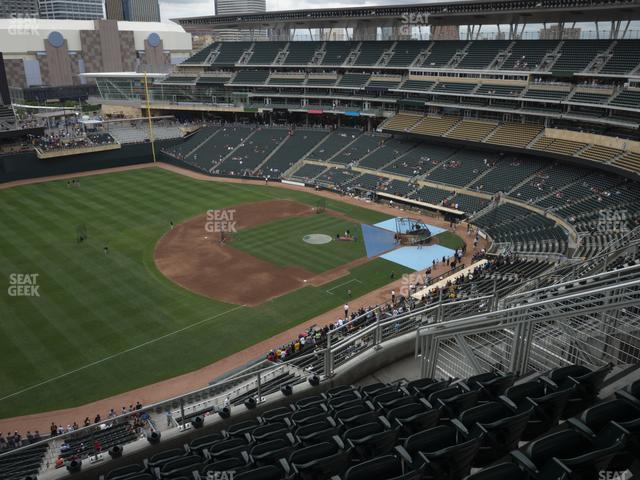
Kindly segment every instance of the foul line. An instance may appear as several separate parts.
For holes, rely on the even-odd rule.
[[[240,309],[246,307],[246,305],[241,305],[207,318],[164,335],[127,349],[104,358],[90,363],[86,365],[76,369],[51,378],[37,384],[32,385],[21,390],[0,398],[0,401],[2,401],[21,394],[60,379],[86,369],[105,362],[122,355],[154,343],[197,326],[219,317]]]
[[[331,291],[343,286],[347,285],[353,282],[356,282],[362,284],[363,282],[358,279],[354,278],[350,280],[341,284],[335,286],[325,291],[329,294],[332,295],[334,295]]]

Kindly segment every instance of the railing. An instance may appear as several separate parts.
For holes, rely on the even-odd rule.
[[[363,353],[380,348],[387,341],[416,332],[416,354],[423,362],[423,375],[461,377],[489,369],[524,372],[580,361],[592,364],[640,361],[640,264],[570,282],[506,297],[507,291],[503,290],[486,296],[434,303],[400,314],[393,314],[381,307],[376,308],[336,329],[329,331],[316,350],[256,370],[255,366],[190,393],[146,406],[141,410],[103,421],[104,425],[121,424],[143,415],[147,422],[138,435],[177,428],[190,428],[190,421],[196,416],[218,413],[229,403],[242,403],[241,398],[253,397],[258,404],[265,401],[265,396],[278,390],[282,384],[296,385],[315,375],[322,381],[333,377],[338,369]],[[48,443],[49,449],[45,458],[46,465],[53,465],[63,442],[77,436],[97,434],[99,426],[94,425],[9,452],[0,454],[0,460],[18,451]],[[505,298],[498,309],[496,298]]]
[[[554,296],[563,295],[605,286],[612,284],[622,283],[640,279],[640,264],[638,264],[611,271],[580,278],[579,280],[565,280],[542,288],[530,289],[526,291],[512,294],[507,296],[499,302],[500,308],[504,309],[520,305],[526,302],[530,303],[533,301],[543,300]]]
[[[610,277],[606,279],[595,277],[591,288],[576,292],[566,293],[560,286],[555,289],[556,297],[527,302],[504,309],[440,324],[423,326],[418,329],[415,355],[421,359],[421,375],[427,377],[465,377],[488,370],[525,374],[576,363],[594,366],[608,364],[640,364],[640,277],[628,281],[612,282]]]

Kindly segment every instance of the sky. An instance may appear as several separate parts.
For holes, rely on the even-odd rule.
[[[427,3],[429,0],[403,0],[399,2],[392,0],[267,0],[267,10],[284,10],[314,8],[328,8],[373,5],[401,3],[405,4],[412,3]],[[213,6],[214,0],[160,0],[161,15],[164,22],[170,19],[191,16],[200,16],[213,14]]]

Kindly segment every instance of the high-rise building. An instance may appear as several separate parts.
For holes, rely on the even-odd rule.
[[[235,15],[255,13],[262,13],[266,12],[266,0],[246,0],[242,1],[234,0],[214,0],[215,14],[218,15],[224,15],[231,14]]]
[[[123,4],[123,0],[105,0],[105,8],[106,18],[109,20],[123,21],[125,19],[124,14]]]
[[[128,21],[145,22],[160,22],[160,9],[158,0],[123,0],[124,19]]]
[[[539,39],[544,40],[579,40],[581,37],[581,28],[577,27],[563,27],[557,24],[554,24],[539,30]]]
[[[215,15],[242,15],[266,12],[266,0],[214,0]],[[266,37],[266,30],[262,29],[256,30],[225,29],[216,31],[215,35],[218,39],[225,40],[245,40]]]
[[[105,4],[106,18],[111,20],[141,22],[161,22],[160,13],[159,0],[105,0]]]
[[[38,16],[38,0],[2,0],[0,3],[0,18],[13,18],[36,17]]]
[[[91,20],[100,19],[105,19],[103,4],[103,0],[39,0],[39,10],[40,18],[49,19]]]

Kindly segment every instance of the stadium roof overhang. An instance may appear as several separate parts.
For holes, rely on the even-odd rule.
[[[376,26],[387,26],[410,23],[417,25],[471,25],[524,24],[564,22],[598,22],[640,19],[640,0],[499,0],[479,1],[471,1],[383,6],[377,6],[336,9],[318,9],[275,11],[255,14],[206,16],[175,19],[185,30],[194,33],[224,28],[241,28],[248,29],[265,28],[275,26],[287,28],[342,28],[351,27],[360,22],[366,22]]]

